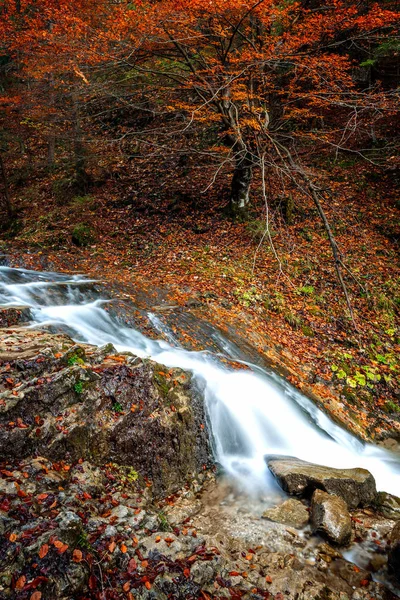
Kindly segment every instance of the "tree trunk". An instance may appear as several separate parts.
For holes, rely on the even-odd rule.
[[[5,208],[7,215],[8,219],[11,220],[13,216],[13,211],[9,192],[7,176],[4,161],[2,156],[0,153],[0,173],[2,178],[3,184],[3,204]]]
[[[73,96],[73,143],[74,165],[74,172],[75,182],[78,188],[81,192],[85,193],[89,182],[89,178],[86,169],[86,157],[85,148],[81,136],[80,115],[78,102],[75,93]]]
[[[233,175],[231,186],[230,207],[232,214],[236,217],[244,217],[246,216],[250,198],[250,191],[253,175],[253,164],[247,153],[244,157],[240,157],[237,161]]]

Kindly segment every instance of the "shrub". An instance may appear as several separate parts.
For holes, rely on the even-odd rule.
[[[76,245],[80,247],[86,247],[94,243],[95,239],[94,233],[92,229],[88,224],[80,223],[74,227],[72,234],[72,242]]]

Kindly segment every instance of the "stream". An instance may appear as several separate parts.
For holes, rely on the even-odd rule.
[[[398,456],[386,450],[362,442],[336,424],[307,398],[281,377],[258,366],[244,361],[236,346],[223,336],[219,331],[208,324],[208,333],[219,347],[219,352],[185,350],[176,340],[174,333],[168,326],[162,316],[148,312],[147,317],[153,328],[168,341],[150,339],[137,330],[122,323],[112,312],[113,302],[102,289],[99,283],[79,275],[68,275],[49,272],[39,272],[0,266],[0,306],[30,306],[32,321],[27,327],[48,327],[66,332],[76,340],[99,346],[110,342],[120,351],[129,351],[141,357],[148,357],[168,367],[177,367],[191,371],[204,394],[215,457],[225,473],[240,485],[248,494],[278,495],[277,486],[265,463],[264,456],[268,454],[280,454],[293,456],[319,464],[341,468],[362,467],[371,471],[376,480],[378,489],[400,496],[400,461]],[[242,369],[233,369],[224,364],[223,357],[244,363]]]

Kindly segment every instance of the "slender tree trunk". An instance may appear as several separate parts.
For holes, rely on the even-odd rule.
[[[238,216],[245,217],[247,212],[248,207],[250,200],[250,191],[253,175],[253,164],[248,154],[245,154],[237,159],[231,185],[230,208],[233,215]]]
[[[54,122],[55,118],[54,112],[50,114],[49,123],[50,132],[48,138],[48,142],[47,163],[50,168],[53,167],[55,160],[55,153],[56,141],[54,133]],[[48,84],[49,96],[51,109],[54,111],[55,105],[54,74],[52,72],[49,77]],[[49,26],[49,31],[52,32],[53,28],[52,22]]]
[[[3,157],[0,153],[0,172],[3,184],[3,204],[5,208],[7,215],[8,219],[11,219],[13,216],[13,211],[10,196],[6,171]]]
[[[77,186],[85,193],[89,178],[86,169],[86,162],[85,149],[81,137],[81,132],[79,108],[78,102],[74,93],[73,104],[74,104],[73,117],[73,144],[74,162],[75,178]]]

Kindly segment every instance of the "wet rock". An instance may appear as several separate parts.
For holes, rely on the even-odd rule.
[[[0,392],[0,455],[14,460],[37,454],[53,461],[67,460],[71,463],[87,458],[96,466],[111,462],[120,465],[130,465],[124,477],[151,486],[152,495],[172,494],[212,464],[202,397],[192,383],[192,375],[178,369],[168,369],[149,360],[143,360],[132,355],[108,355],[116,350],[109,345],[99,350],[87,345],[77,345],[67,336],[58,336],[38,331],[0,336],[0,353],[3,345],[11,357],[26,353],[38,359],[12,362],[6,376],[17,382],[23,373],[23,380],[15,389],[10,387]],[[98,472],[85,472],[87,465],[77,465],[73,473],[78,488],[87,487],[86,479],[92,480],[88,493],[96,494],[102,485]],[[35,369],[37,364],[45,366],[39,378]],[[33,368],[35,372],[30,379],[29,374]],[[45,359],[43,347],[47,348]]]
[[[99,495],[104,486],[104,475],[101,470],[101,469],[93,465],[87,461],[84,461],[76,465],[70,472],[71,483],[75,485],[78,490],[87,492],[94,496],[95,495]]]
[[[10,306],[5,308],[0,308],[0,328],[5,327],[10,327],[21,324],[25,323],[31,320],[31,315],[30,308],[26,306]]]
[[[309,514],[307,509],[301,501],[294,499],[289,499],[277,507],[267,509],[262,516],[263,519],[267,519],[271,521],[292,526],[298,529],[305,527],[309,519]]]
[[[365,588],[367,583],[371,580],[371,574],[364,569],[357,567],[355,568],[354,564],[343,559],[336,559],[332,564],[331,569],[332,573],[340,577],[344,581],[353,589],[363,587]],[[390,594],[387,595],[390,597]]]
[[[198,513],[201,508],[201,501],[191,498],[183,498],[179,503],[173,506],[166,508],[164,512],[169,524],[173,526],[183,522]]]
[[[348,469],[336,469],[318,465],[295,458],[283,456],[267,456],[265,458],[269,468],[283,489],[290,494],[307,497],[312,495],[314,490],[320,489],[343,498],[350,508],[355,508],[359,506],[368,506],[374,503],[377,492],[374,478],[370,472],[362,468]]]
[[[82,531],[82,521],[79,516],[75,513],[67,510],[62,510],[59,514],[56,519],[62,541],[71,545],[76,544],[80,535]]]
[[[390,542],[391,546],[388,558],[388,570],[400,584],[400,522],[395,525],[390,537]]]
[[[351,522],[351,518],[344,500],[338,496],[331,495],[321,490],[316,490],[313,495],[311,505],[311,523],[314,532],[320,533],[331,542],[340,545],[346,545],[350,542],[352,533]]]
[[[377,511],[381,514],[389,519],[400,520],[400,498],[385,492],[379,492],[377,496],[376,505]]]

